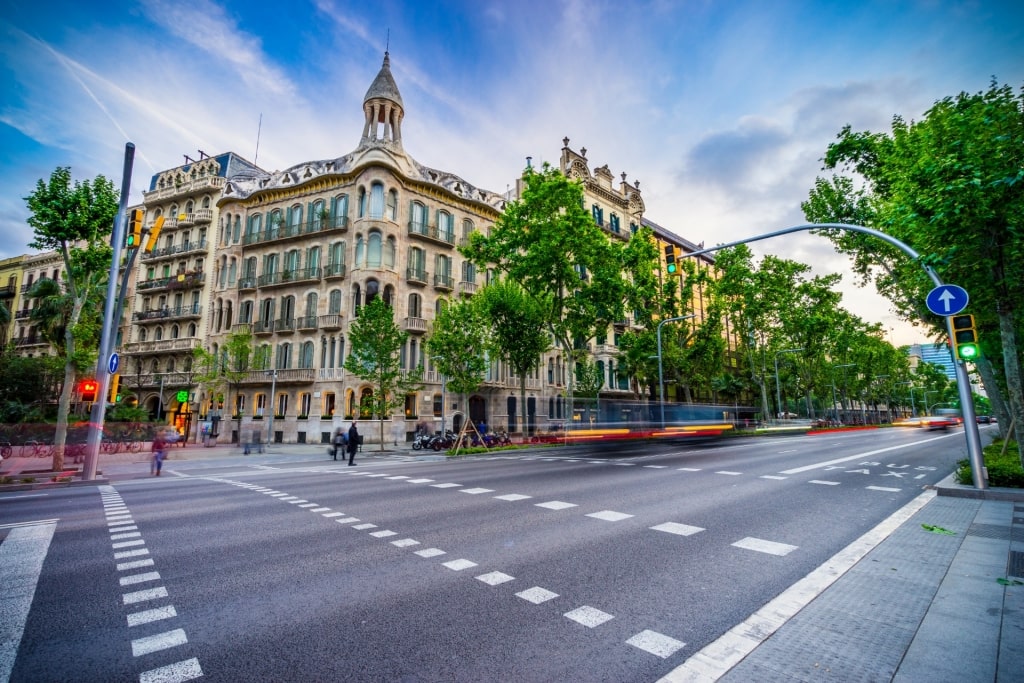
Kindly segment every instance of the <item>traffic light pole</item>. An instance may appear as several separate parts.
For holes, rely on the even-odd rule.
[[[118,271],[125,230],[125,218],[129,196],[135,149],[134,143],[128,142],[125,147],[122,181],[118,211],[115,217],[112,236],[112,258],[104,307],[104,320],[97,363],[96,379],[99,384],[98,399],[92,406],[87,437],[85,460],[81,476],[83,480],[94,480],[97,474],[99,449],[102,436],[110,376],[108,369],[109,360],[120,318],[128,277],[137,249],[134,250],[127,264],[123,281],[118,293]]]
[[[954,363],[969,458],[971,464],[973,484],[979,490],[989,488],[984,473],[984,465],[980,438],[969,380],[964,362],[954,355]],[[806,224],[791,227],[733,242],[682,254],[685,257],[693,257],[727,248],[801,231],[826,230],[840,230],[865,234],[879,238],[904,252],[912,259],[920,263],[920,256],[913,248],[888,234],[864,226],[836,223]],[[942,281],[931,267],[921,264],[925,271],[936,287],[943,287]],[[946,321],[947,333],[951,342],[955,339],[951,321],[947,316]]]

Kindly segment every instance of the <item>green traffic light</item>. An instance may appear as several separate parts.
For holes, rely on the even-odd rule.
[[[671,263],[667,265],[667,271],[670,275],[675,273],[677,268],[675,263]]]
[[[961,359],[973,359],[977,357],[979,353],[978,347],[973,344],[968,344],[957,347]]]

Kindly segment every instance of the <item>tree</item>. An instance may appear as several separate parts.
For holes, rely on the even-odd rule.
[[[42,419],[43,415],[41,404],[57,393],[63,369],[60,359],[54,356],[23,357],[13,354],[2,354],[0,358],[0,422],[17,422],[34,418]]]
[[[64,323],[63,338],[58,346],[64,358],[64,380],[59,399],[52,468],[62,470],[66,440],[69,408],[83,354],[96,353],[97,346],[90,347],[89,331],[79,327],[95,324],[89,316],[83,321],[83,311],[95,292],[103,292],[113,252],[108,242],[118,208],[118,197],[112,183],[101,175],[90,181],[76,181],[72,187],[70,168],[59,167],[51,174],[48,184],[40,178],[34,192],[24,198],[31,213],[27,221],[34,231],[34,238],[28,246],[41,250],[57,250],[63,262],[63,283],[70,305]]]
[[[944,281],[960,284],[971,294],[971,309],[981,330],[982,357],[976,365],[996,410],[1002,401],[994,400],[1005,390],[1011,422],[1019,427],[1024,421],[1024,393],[1018,337],[1024,327],[1024,234],[1021,229],[1024,207],[1024,95],[993,81],[987,91],[973,94],[964,93],[936,102],[918,122],[894,117],[890,133],[853,132],[847,125],[825,152],[825,169],[835,172],[831,179],[819,178],[802,208],[810,221],[851,220],[883,230],[915,248]],[[854,255],[854,264],[865,281],[872,281],[905,317],[918,310],[931,284],[919,267],[880,243],[829,233],[841,250]],[[920,316],[936,328],[944,321],[932,315]],[[1017,439],[1019,454],[1024,463],[1024,439]]]
[[[254,347],[254,338],[250,329],[244,327],[228,334],[220,348],[213,352],[201,347],[195,348],[193,352],[193,379],[214,407],[226,404],[233,406],[232,414],[236,422],[236,431],[241,442],[241,412],[235,408],[242,380],[246,378],[251,370],[259,370],[268,368],[270,362],[269,347]],[[230,398],[232,388],[236,398],[235,402],[225,401]]]
[[[344,363],[345,369],[374,386],[369,406],[363,406],[379,418],[380,438],[380,449],[384,450],[384,420],[394,409],[403,405],[407,393],[421,389],[422,366],[405,373],[401,365],[400,351],[409,336],[395,324],[393,310],[379,297],[357,310],[358,314],[350,329],[350,352]]]
[[[550,349],[550,337],[545,331],[545,311],[540,302],[529,296],[521,286],[506,279],[496,279],[478,292],[474,298],[490,320],[494,352],[508,365],[519,380],[521,411],[524,417],[524,435],[528,430],[526,423],[526,381],[528,374],[537,368],[544,353]],[[517,431],[515,424],[508,424],[510,433]]]
[[[446,378],[447,389],[457,394],[468,394],[476,390],[481,383],[488,366],[487,353],[491,346],[490,330],[481,307],[471,300],[449,301],[442,307],[433,324],[430,337],[426,341],[427,350],[438,369]]]
[[[581,184],[568,179],[546,163],[540,172],[530,167],[524,172],[522,197],[508,204],[488,235],[473,233],[468,245],[460,247],[460,253],[481,267],[493,267],[506,274],[544,309],[546,322],[567,363],[570,411],[574,374],[572,350],[576,341],[589,339],[623,316],[627,287],[622,275],[623,259],[621,245],[610,240],[583,207],[584,196]]]

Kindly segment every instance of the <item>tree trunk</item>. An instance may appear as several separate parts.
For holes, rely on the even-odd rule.
[[[1024,388],[1019,361],[1015,330],[1014,317],[1009,306],[1003,306],[999,310],[1000,333],[1002,344],[1006,383],[1014,435],[1017,442],[1018,454],[1023,467],[1024,465],[1024,439],[1019,438],[1021,427],[1024,422]],[[1011,436],[1008,432],[1007,439]]]
[[[996,417],[1000,436],[1006,440],[1011,420],[1009,409],[997,380],[996,374],[991,362],[982,355],[976,360],[976,366],[992,408],[992,413]]]
[[[54,450],[52,462],[52,470],[56,472],[63,469],[69,410],[70,410],[71,397],[74,390],[76,373],[73,363],[69,360],[65,365],[64,381],[61,393],[59,398],[57,420],[54,438]],[[97,396],[97,401],[101,397]]]

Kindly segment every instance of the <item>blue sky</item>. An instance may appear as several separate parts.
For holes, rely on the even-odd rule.
[[[270,170],[348,153],[357,145],[362,126],[361,99],[377,71],[389,39],[391,66],[405,103],[404,146],[420,163],[456,173],[479,187],[501,192],[516,178],[526,160],[557,162],[563,136],[575,150],[586,146],[592,168],[603,165],[641,184],[649,218],[693,242],[721,243],[803,222],[799,207],[819,170],[825,147],[845,123],[859,129],[886,130],[893,114],[918,118],[937,98],[985,89],[993,76],[1016,87],[1024,85],[1024,2],[842,2],[525,0],[420,2],[323,0],[279,2],[220,0],[110,0],[102,2],[0,0],[0,232],[0,259],[26,252],[30,237],[23,198],[57,166],[70,166],[77,179],[103,174],[119,183],[125,141],[137,144],[132,200],[138,202],[153,173],[183,163],[184,154],[236,152],[252,160],[262,114],[258,164]],[[851,311],[893,329],[893,341],[906,344],[923,336],[900,324],[877,295],[853,288],[847,264],[824,239],[804,235],[759,243],[753,248],[813,264],[818,272],[845,272],[844,302]]]

